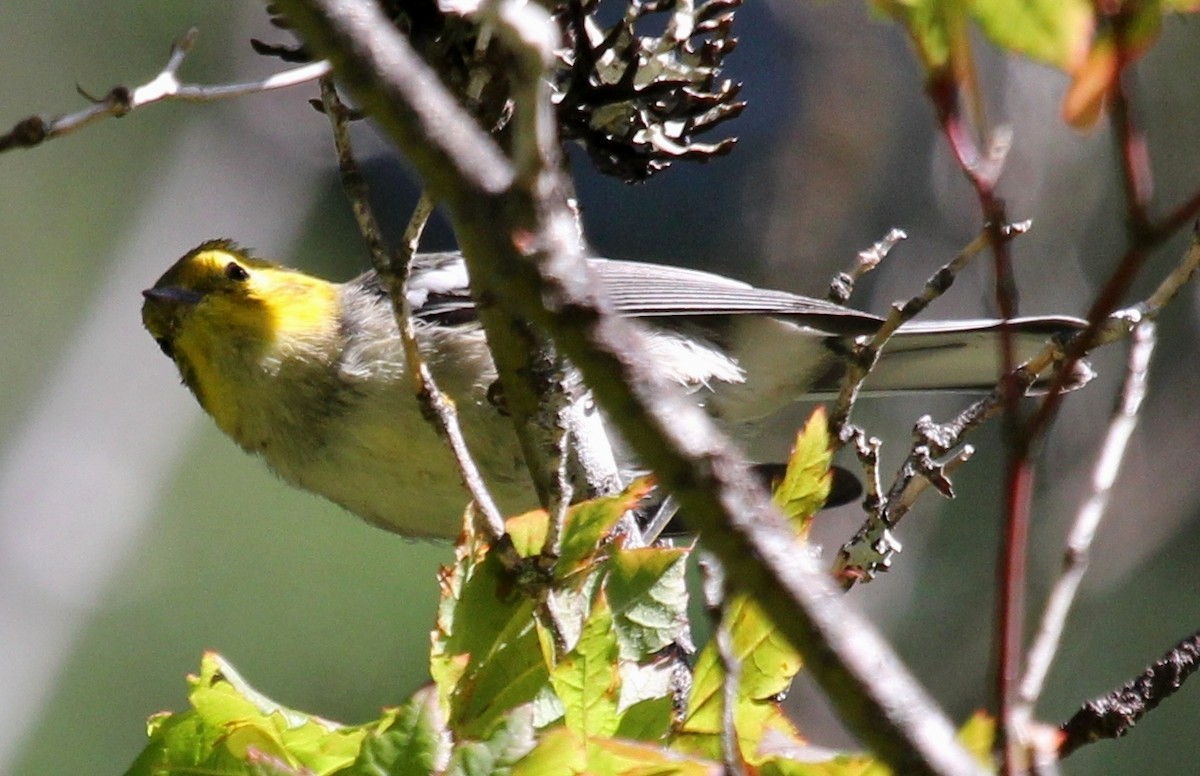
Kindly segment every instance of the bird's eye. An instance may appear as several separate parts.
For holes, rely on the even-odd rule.
[[[224,275],[229,279],[238,282],[242,282],[249,279],[249,273],[243,266],[236,262],[230,262],[224,266]]]

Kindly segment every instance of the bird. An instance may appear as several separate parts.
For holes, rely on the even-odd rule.
[[[258,456],[284,481],[328,499],[371,524],[410,538],[452,539],[460,533],[466,496],[454,459],[423,414],[408,375],[404,349],[387,291],[373,271],[339,284],[259,257],[230,239],[208,240],[182,256],[143,294],[142,323],[217,427],[247,452]],[[642,323],[655,365],[732,432],[746,429],[796,400],[823,400],[837,394],[855,339],[877,332],[883,318],[834,303],[750,284],[710,272],[643,262],[595,258],[587,259],[617,313]],[[510,418],[494,400],[497,375],[470,292],[466,264],[458,252],[415,254],[407,290],[420,350],[444,392],[455,401],[466,441],[498,504],[510,514],[537,504]],[[907,322],[891,338],[864,384],[864,395],[988,390],[999,380],[1000,319]],[[1008,320],[1018,360],[1040,351],[1047,338],[1080,330],[1087,322],[1070,316],[1034,316]],[[1081,362],[1067,381],[1072,389],[1087,382],[1093,373]]]

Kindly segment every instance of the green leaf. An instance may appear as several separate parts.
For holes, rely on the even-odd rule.
[[[963,0],[870,0],[875,9],[891,17],[905,29],[918,55],[927,72],[934,72],[948,68],[955,37],[960,35]]]
[[[832,480],[830,469],[832,458],[827,420],[824,408],[819,405],[813,412],[804,427],[798,434],[783,478],[774,491],[773,499],[802,537],[806,535],[812,519],[828,498]]]
[[[654,488],[649,478],[642,478],[633,482],[622,492],[613,496],[590,500],[571,507],[564,525],[558,559],[555,568],[555,576],[560,579],[572,573],[594,557],[602,538],[608,534],[626,512],[634,508]]]
[[[455,746],[446,772],[448,776],[506,776],[512,772],[512,766],[528,754],[534,747],[535,714],[533,705],[515,708],[503,716],[494,730],[483,741],[464,741]]]
[[[1002,49],[1023,55],[1066,71],[1075,66],[1088,46],[1094,27],[1093,6],[1090,0],[975,0],[971,5],[973,16],[986,36]]]
[[[455,566],[442,571],[443,596],[433,641],[430,667],[443,707],[448,710],[449,727],[460,737],[475,737],[487,732],[506,711],[532,701],[547,683],[549,676],[534,623],[534,603],[522,594],[494,551],[488,551],[480,562],[474,549],[459,547]]]
[[[607,595],[613,611],[613,622],[622,660],[642,660],[675,642],[688,628],[687,610],[688,598],[685,576],[688,548],[647,548],[630,550],[615,549],[608,561]]]
[[[617,665],[619,653],[611,611],[602,593],[597,598],[577,644],[555,667],[550,676],[553,688],[564,705],[566,726],[585,739],[611,736],[618,727],[619,674]]]
[[[548,531],[548,513],[544,510],[539,509],[505,519],[505,530],[519,556],[523,558],[530,558],[539,555],[543,549]]]
[[[446,764],[449,753],[449,738],[437,700],[436,687],[430,686],[416,692],[405,705],[390,712],[387,717],[365,736],[355,763],[337,776],[423,776],[440,771]]]
[[[622,739],[651,742],[662,741],[670,731],[674,713],[674,699],[669,693],[654,697],[650,697],[632,704],[621,713],[615,736]]]
[[[777,699],[789,686],[801,666],[800,657],[756,603],[742,595],[733,595],[726,603],[723,621],[732,639],[732,658],[737,661],[740,673],[735,695],[734,724],[743,758],[750,762],[759,757],[760,746],[768,731],[773,731],[777,740],[800,739],[780,710]],[[723,729],[726,673],[714,639],[703,648],[695,664],[692,688],[685,717],[675,741],[684,749],[718,759],[721,755],[720,735]]]
[[[175,715],[155,715],[147,725],[151,740],[127,773],[136,776],[195,769],[215,774],[331,774],[353,763],[367,730],[361,727],[348,727],[284,707],[253,689],[226,660],[211,652],[204,655],[199,676],[189,677],[191,711]]]
[[[1093,7],[1087,0],[873,0],[873,5],[899,23],[908,34],[921,61],[929,73],[951,70],[961,73],[970,65],[969,21],[973,20],[990,40],[1001,48],[1065,70],[1070,70],[1079,63],[1095,29]]]
[[[611,739],[583,739],[566,728],[558,728],[543,736],[534,750],[513,769],[514,776],[573,776],[579,774],[610,774],[614,776],[719,776],[723,769],[715,762],[684,756],[657,746]]]
[[[755,767],[759,776],[891,776],[892,771],[873,757],[863,754],[844,754],[838,753],[820,761],[792,759],[784,757],[768,757]]]
[[[995,719],[985,712],[979,710],[959,729],[957,737],[966,749],[972,753],[981,764],[987,767],[994,767],[992,756],[994,750],[996,730]]]
[[[781,634],[758,604],[744,595],[733,595],[726,604],[724,622],[733,639],[733,655],[740,667],[739,698],[758,700],[770,699],[786,691],[801,667],[800,655]],[[693,699],[699,705],[689,704],[689,711],[711,704],[714,696],[718,699],[723,689],[724,674],[715,642],[711,640],[702,651],[696,663],[693,687]],[[720,719],[719,714],[710,721],[719,731]]]

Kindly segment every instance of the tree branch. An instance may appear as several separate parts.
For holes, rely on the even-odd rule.
[[[368,188],[355,159],[350,137],[348,111],[339,98],[331,78],[321,78],[322,109],[330,120],[343,186],[350,201],[357,226],[366,243],[373,267],[387,289],[403,344],[406,362],[416,398],[422,405],[426,416],[446,441],[454,457],[464,484],[471,495],[479,531],[492,543],[497,543],[505,532],[503,519],[470,453],[460,427],[454,403],[440,390],[430,369],[420,350],[407,293],[413,255],[424,227],[433,210],[433,203],[423,194],[411,219],[400,254],[388,248],[370,205]]]
[[[234,84],[212,85],[185,84],[178,80],[177,72],[198,36],[198,29],[192,28],[174,42],[166,65],[153,80],[133,88],[118,86],[99,99],[79,91],[93,103],[89,108],[48,119],[34,115],[19,122],[7,133],[0,136],[0,153],[15,148],[30,148],[50,139],[69,134],[106,118],[124,116],[136,109],[158,102],[173,101],[208,102],[260,93],[311,82],[328,73],[330,69],[328,62],[316,62],[274,74],[262,80]]]

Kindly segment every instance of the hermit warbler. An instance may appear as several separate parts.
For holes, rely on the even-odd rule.
[[[459,532],[465,495],[452,457],[423,416],[406,375],[405,356],[387,294],[372,272],[339,285],[257,258],[228,239],[205,242],[179,259],[144,295],[143,322],[202,407],[243,450],[260,455],[282,479],[327,498],[376,525],[411,537],[452,537]],[[798,399],[827,396],[838,390],[844,356],[856,336],[873,333],[882,322],[877,316],[782,291],[760,289],[719,275],[645,263],[592,259],[590,263],[619,313],[645,321],[658,366],[735,432]],[[531,507],[534,498],[510,420],[487,399],[496,375],[470,296],[465,265],[458,253],[434,253],[415,256],[408,294],[422,351],[444,391],[456,402],[467,443],[502,508]],[[997,320],[914,322],[899,329],[864,386],[867,393],[981,389],[997,382]],[[1085,322],[1068,316],[1014,319],[1018,357],[1029,357],[1052,335],[1081,328]],[[1077,385],[1091,377],[1085,366],[1074,377]]]

